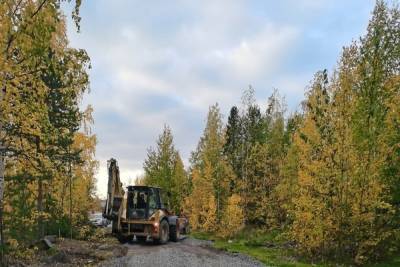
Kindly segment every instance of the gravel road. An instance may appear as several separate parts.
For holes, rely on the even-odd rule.
[[[170,242],[165,245],[154,245],[150,242],[143,244],[139,244],[135,242],[123,245],[129,249],[126,256],[109,260],[101,263],[100,266],[113,266],[117,267],[122,266],[138,266],[142,267],[169,266],[177,267],[186,266],[216,266],[220,267],[225,266],[233,267],[256,266],[265,266],[260,262],[256,261],[245,255],[239,254],[235,254],[217,250],[211,247],[211,242],[194,239],[190,238],[186,238],[176,243]]]

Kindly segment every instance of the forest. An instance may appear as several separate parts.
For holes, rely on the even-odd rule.
[[[93,108],[89,106],[85,108],[81,107],[82,96],[89,90],[89,76],[90,60],[85,50],[69,47],[66,31],[66,18],[60,7],[62,1],[21,1],[5,0],[0,2],[0,144],[3,148],[1,162],[5,163],[4,174],[4,181],[1,185],[2,227],[2,250],[9,251],[11,256],[26,256],[34,252],[31,248],[34,241],[48,234],[76,237],[82,235],[84,230],[81,226],[87,224],[88,211],[96,205],[95,186],[95,174],[98,164],[95,158],[96,136],[91,130]],[[79,9],[80,1],[76,1],[76,6],[72,15],[79,31]]]
[[[285,100],[276,89],[267,101],[265,110],[256,103],[255,91],[251,86],[243,92],[240,106],[232,106],[225,123],[218,103],[210,106],[204,130],[197,147],[191,154],[190,166],[185,170],[178,150],[174,147],[172,131],[166,124],[154,147],[150,149],[143,165],[145,174],[137,178],[136,183],[154,185],[168,189],[171,193],[173,206],[176,212],[184,211],[189,216],[192,229],[199,232],[212,233],[217,236],[228,238],[236,235],[245,228],[256,228],[270,231],[278,229],[285,238],[294,241],[297,253],[312,259],[341,261],[345,259],[359,265],[378,260],[398,253],[400,241],[400,49],[400,9],[396,6],[392,7],[378,0],[369,23],[366,34],[344,48],[334,70],[317,71],[307,88],[300,110],[288,114]]]
[[[297,111],[289,112],[284,97],[276,89],[262,106],[257,103],[253,86],[244,90],[240,105],[231,107],[226,119],[217,103],[210,106],[202,135],[186,166],[174,144],[172,128],[165,125],[154,147],[149,148],[143,167],[144,175],[137,178],[135,183],[159,186],[171,193],[171,205],[176,213],[183,213],[189,217],[193,232],[210,234],[219,238],[233,238],[249,227],[266,232],[277,231],[281,237],[293,243],[297,255],[313,260],[340,262],[344,261],[359,265],[378,261],[399,254],[400,248],[400,7],[377,1],[365,34],[344,47],[334,69],[317,71],[307,87],[304,99]],[[95,157],[97,138],[93,130],[93,106],[83,107],[82,99],[90,90],[89,81],[90,57],[84,49],[72,48],[69,44],[66,27],[66,15],[60,6],[65,3],[73,6],[71,15],[78,32],[80,28],[80,1],[46,0],[1,0],[0,5],[0,176],[0,201],[1,249],[13,257],[23,257],[35,253],[31,243],[49,234],[85,240],[89,234],[88,211],[98,208],[95,176],[99,164]]]

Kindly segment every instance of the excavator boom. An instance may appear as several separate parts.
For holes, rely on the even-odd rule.
[[[124,196],[125,192],[124,192],[120,178],[119,168],[116,160],[112,158],[107,162],[108,168],[108,183],[107,198],[103,214],[103,217],[111,220],[115,220],[119,217],[119,212]]]

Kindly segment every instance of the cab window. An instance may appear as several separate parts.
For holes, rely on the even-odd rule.
[[[157,204],[157,200],[155,192],[154,193],[153,189],[149,191],[148,199],[149,207],[149,216],[150,216],[154,213],[158,206]]]

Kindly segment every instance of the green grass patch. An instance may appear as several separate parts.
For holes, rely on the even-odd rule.
[[[397,255],[381,263],[379,263],[368,265],[370,267],[400,267],[400,255]]]
[[[248,255],[260,261],[268,266],[291,267],[296,266],[303,267],[312,266],[316,267],[329,265],[325,265],[308,263],[295,256],[294,251],[290,248],[285,239],[279,231],[268,231],[268,232],[259,229],[245,228],[245,229],[232,238],[228,239],[218,238],[214,234],[210,233],[195,232],[191,234],[192,237],[205,240],[214,240],[214,247],[223,250],[234,253],[240,253]]]
[[[288,267],[312,267],[348,266],[352,266],[348,264],[332,262],[322,262],[314,263],[302,258],[297,255],[292,247],[283,234],[279,231],[267,231],[259,229],[250,228],[246,228],[235,236],[229,239],[218,238],[215,234],[211,233],[195,232],[191,234],[192,237],[204,240],[213,240],[215,248],[234,253],[240,253],[248,255],[262,262],[267,266]],[[400,267],[400,255],[396,256],[389,259],[389,260],[379,263],[368,265],[368,267]]]
[[[245,254],[250,256],[260,261],[268,266],[283,266],[287,267],[298,266],[302,267],[305,266],[324,266],[320,265],[304,263],[295,258],[290,251],[284,249],[276,248],[269,248],[258,246],[252,246],[244,244],[244,242],[232,241],[232,243],[228,243],[227,241],[217,240],[214,245],[216,248],[225,250],[231,252],[237,252]]]
[[[189,236],[190,236],[197,239],[204,240],[215,240],[215,235],[211,233],[201,232],[191,232]]]

